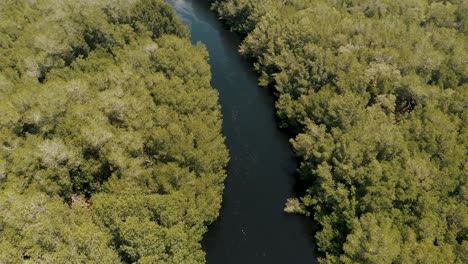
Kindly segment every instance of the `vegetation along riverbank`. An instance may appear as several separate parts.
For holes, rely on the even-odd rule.
[[[200,243],[207,226],[218,217],[228,155],[221,132],[221,117],[217,93],[210,85],[210,68],[207,62],[207,51],[203,45],[191,46],[187,28],[181,24],[171,7],[161,0],[82,0],[5,0],[0,3],[0,263],[204,263],[206,258]]]
[[[323,253],[322,263],[468,263],[468,188],[467,184],[468,116],[468,1],[387,1],[347,0],[343,1],[271,0],[228,0],[213,2],[213,8],[231,29],[246,37],[240,47],[241,53],[253,60],[261,85],[274,87],[277,97],[276,108],[282,126],[294,134],[291,143],[301,163],[299,170],[302,178],[309,182],[307,194],[300,198],[300,203],[291,199],[288,209],[312,215],[321,227],[315,236],[319,251]]]

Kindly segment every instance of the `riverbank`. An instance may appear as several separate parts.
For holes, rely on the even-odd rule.
[[[237,52],[241,39],[227,29],[210,9],[208,3],[201,1],[173,0],[168,1],[175,9],[179,17],[189,26],[193,43],[200,41],[206,45],[208,51],[212,74],[212,86],[218,90],[223,117],[223,133],[226,137],[226,143],[230,152],[230,160],[223,198],[223,204],[218,221],[211,226],[203,241],[203,247],[206,251],[208,263],[316,263],[311,222],[307,217],[288,214],[283,211],[286,199],[295,196],[294,187],[297,175],[297,164],[288,141],[288,137],[278,129],[274,108],[274,96],[266,89],[257,86],[257,77],[250,63]]]

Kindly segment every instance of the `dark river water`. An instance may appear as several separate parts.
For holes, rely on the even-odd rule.
[[[286,199],[295,196],[294,187],[297,177],[296,172],[297,164],[293,156],[287,137],[278,129],[274,111],[274,99],[269,90],[257,86],[257,80],[251,65],[237,53],[240,40],[235,34],[226,30],[213,12],[209,10],[208,0],[166,0],[172,5],[183,22],[190,27],[192,43],[200,41],[206,45],[210,55],[209,60],[212,73],[212,86],[219,91],[223,117],[223,130],[231,158],[223,198],[223,204],[218,221],[211,225],[202,243],[205,251],[208,264],[280,263],[289,264],[317,263],[313,240],[311,219],[301,216],[286,214],[283,210]]]

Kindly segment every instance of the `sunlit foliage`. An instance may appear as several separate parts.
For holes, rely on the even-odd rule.
[[[251,58],[260,77],[260,84],[274,87],[278,98],[276,105],[282,126],[296,135],[291,142],[298,157],[301,161],[300,174],[309,184],[307,194],[301,198],[302,204],[321,226],[315,237],[320,251],[324,253],[323,263],[466,263],[468,254],[468,188],[467,184],[468,118],[468,68],[467,1],[436,1],[414,0],[409,1],[331,0],[284,0],[280,1],[228,0],[215,2],[213,7],[232,29],[246,36],[240,48],[241,52]]]
[[[188,31],[179,21],[170,7],[161,0],[92,0],[87,1],[63,0],[8,0],[0,2],[0,210],[0,263],[135,263],[204,263],[204,254],[199,243],[207,225],[217,218],[228,156],[221,133],[221,117],[216,91],[210,87],[210,69],[207,63],[207,51],[203,45],[192,46],[188,39]]]

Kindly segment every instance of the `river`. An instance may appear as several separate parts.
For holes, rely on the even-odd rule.
[[[297,177],[297,164],[295,160],[286,135],[278,129],[274,111],[274,99],[269,89],[257,87],[257,78],[251,65],[238,53],[239,37],[225,28],[214,13],[209,10],[208,0],[165,0],[174,7],[179,17],[190,29],[192,43],[201,41],[207,46],[212,74],[212,86],[219,91],[223,117],[223,133],[226,137],[226,143],[230,153],[230,160],[223,198],[223,203],[219,219],[211,225],[202,242],[208,264],[228,264],[269,263],[294,264],[317,263],[312,233],[312,220],[302,216],[286,214],[283,210],[286,199],[295,196],[294,187]]]

